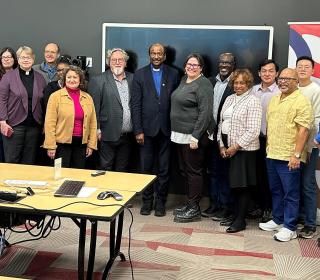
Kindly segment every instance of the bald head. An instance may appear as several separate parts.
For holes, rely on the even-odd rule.
[[[292,68],[287,68],[283,69],[280,73],[280,77],[282,73],[284,75],[286,76],[289,76],[293,78],[298,79],[298,75],[296,70]]]
[[[278,85],[280,90],[284,95],[288,95],[294,92],[298,87],[298,75],[295,69],[289,68],[284,68],[280,73],[278,80]]]

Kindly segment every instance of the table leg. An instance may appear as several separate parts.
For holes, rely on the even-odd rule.
[[[90,245],[89,256],[87,272],[87,280],[91,280],[93,277],[93,273],[95,257],[96,248],[97,232],[97,228],[98,222],[96,221],[91,221],[91,236]]]
[[[123,211],[119,214],[118,223],[117,233],[116,240],[116,245],[115,252],[119,255],[122,262],[126,261],[124,254],[121,252],[120,251],[121,243],[122,239],[123,221],[124,216],[124,212]]]
[[[84,278],[84,259],[85,249],[86,231],[86,219],[81,219],[80,223],[79,240],[78,259],[78,278],[79,280],[83,280]]]
[[[123,222],[124,212],[122,211],[119,215],[118,219],[117,232],[117,236],[115,236],[115,227],[116,219],[110,222],[110,237],[109,235],[110,242],[109,240],[110,254],[109,259],[104,271],[102,278],[102,279],[106,279],[113,264],[117,256],[120,256],[122,262],[126,260],[124,255],[120,250],[122,236]]]

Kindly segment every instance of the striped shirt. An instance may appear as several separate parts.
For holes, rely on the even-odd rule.
[[[279,93],[280,91],[276,83],[274,83],[265,89],[262,88],[262,84],[255,85],[252,90],[252,94],[256,96],[260,100],[262,107],[262,113],[263,113],[262,117],[261,130],[261,134],[266,135],[266,114],[268,105],[272,97]]]
[[[270,102],[267,111],[267,158],[289,161],[295,150],[296,138],[298,130],[298,125],[305,127],[309,129],[313,124],[313,113],[310,101],[306,97],[301,94],[300,90],[297,90],[281,100],[281,93],[273,97]],[[300,159],[304,162],[306,161],[306,150],[305,148]]]

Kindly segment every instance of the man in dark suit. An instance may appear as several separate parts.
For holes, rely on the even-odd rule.
[[[209,190],[210,204],[208,208],[202,212],[202,216],[207,217],[213,217],[213,221],[223,221],[231,217],[232,210],[232,196],[230,188],[228,184],[228,173],[226,160],[223,159],[220,155],[220,151],[219,146],[216,140],[217,138],[218,125],[220,121],[220,113],[226,98],[234,92],[229,85],[230,76],[235,67],[235,56],[231,53],[222,53],[219,57],[219,73],[214,77],[210,78],[214,88],[214,94],[213,115],[216,126],[215,126],[213,135],[210,136],[212,142],[208,167],[209,175]]]
[[[98,128],[97,135],[100,142],[99,156],[100,160],[100,168],[104,170],[127,171],[131,147],[133,142],[132,126],[130,104],[133,74],[125,71],[126,64],[129,57],[125,51],[119,48],[115,48],[107,51],[107,64],[111,67],[107,71],[91,79],[88,85],[88,91],[92,96],[94,101],[97,117]]]
[[[164,64],[166,58],[165,47],[157,42],[149,47],[150,64],[136,71],[134,75],[133,84],[131,108],[132,112],[133,130],[137,141],[140,146],[141,167],[143,173],[150,174],[157,174],[157,181],[143,192],[143,203],[140,212],[143,215],[150,215],[153,208],[153,201],[155,195],[155,216],[165,216],[165,205],[168,188],[169,178],[170,144],[170,104],[171,94],[178,85],[179,81],[179,75],[177,70]]]

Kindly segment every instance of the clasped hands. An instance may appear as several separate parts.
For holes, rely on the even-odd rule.
[[[224,147],[220,147],[220,154],[222,157],[223,158],[230,158],[235,155],[238,150],[235,146],[232,146],[228,148],[228,149]]]

